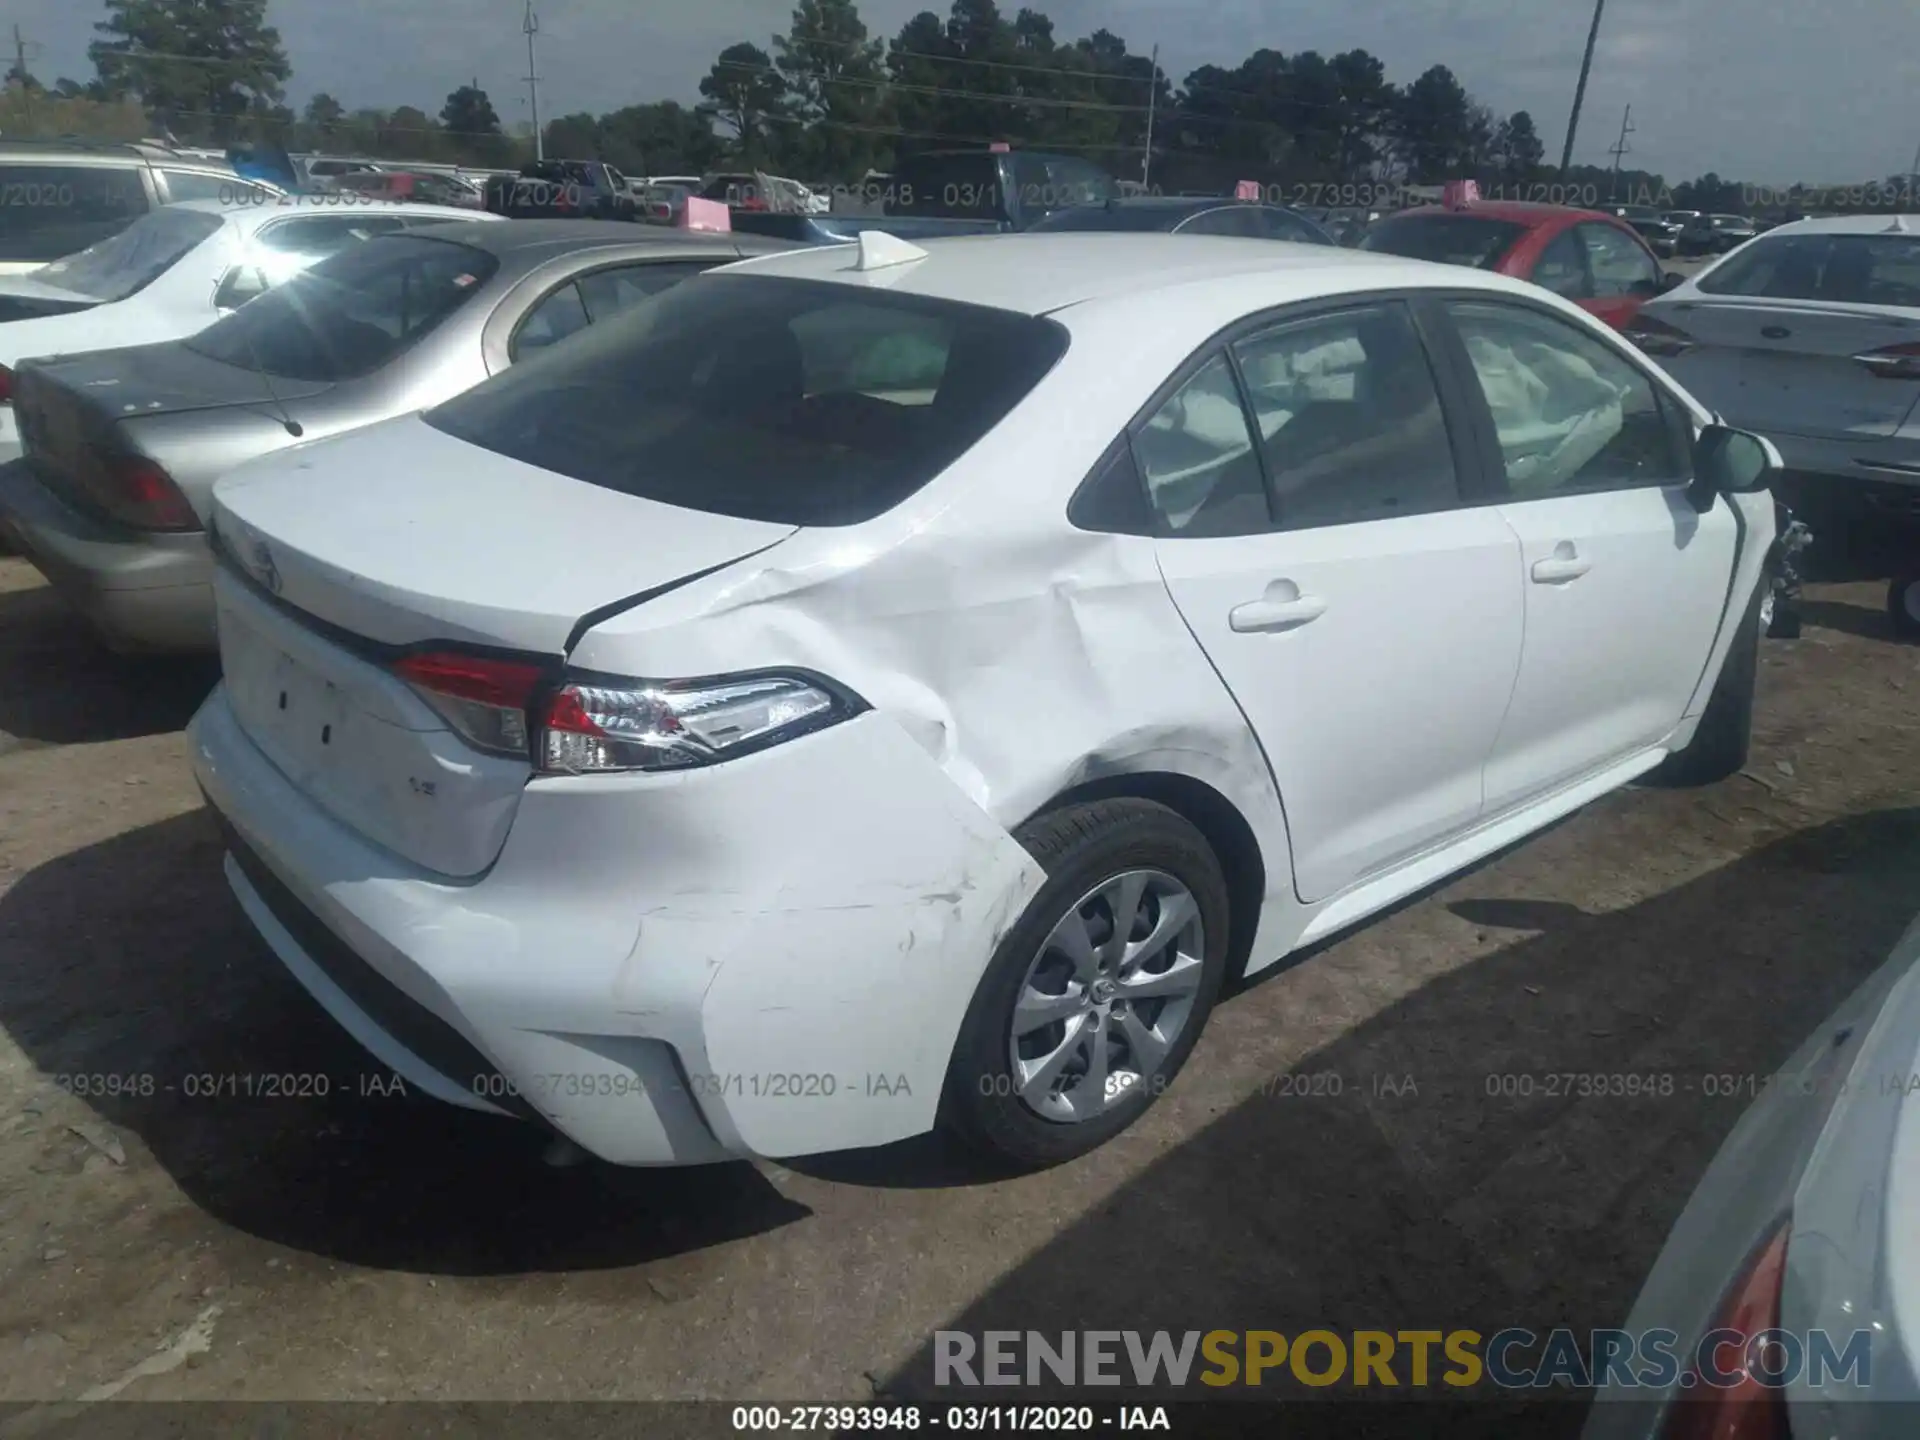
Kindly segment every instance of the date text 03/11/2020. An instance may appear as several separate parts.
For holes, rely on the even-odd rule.
[[[746,1405],[732,1407],[731,1426],[735,1432],[793,1432],[842,1433],[866,1431],[897,1433],[925,1430],[944,1430],[961,1433],[1064,1433],[1106,1430],[1170,1431],[1174,1428],[1166,1406],[1138,1405],[981,1405],[925,1406],[910,1403],[896,1405],[852,1406],[816,1405]]]
[[[689,1073],[685,1085],[672,1085],[673,1091],[698,1097],[807,1098],[892,1098],[913,1095],[906,1075],[869,1074],[843,1077],[829,1072],[784,1072],[763,1074],[733,1073]],[[483,1099],[600,1096],[640,1096],[648,1087],[637,1075],[613,1072],[564,1073],[530,1074],[513,1079],[494,1073],[473,1076],[471,1082],[473,1093]]]

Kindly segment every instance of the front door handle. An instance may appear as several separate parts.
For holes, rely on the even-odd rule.
[[[1292,582],[1278,581],[1269,586],[1263,599],[1239,604],[1229,614],[1230,629],[1239,633],[1285,631],[1309,623],[1325,613],[1329,605],[1323,597],[1302,594]]]
[[[1565,584],[1586,574],[1591,569],[1591,562],[1580,557],[1572,542],[1561,541],[1556,547],[1552,556],[1535,562],[1531,568],[1531,577],[1536,584]]]

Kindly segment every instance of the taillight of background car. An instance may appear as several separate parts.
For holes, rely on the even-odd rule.
[[[1783,1222],[1767,1243],[1757,1251],[1721,1303],[1710,1329],[1736,1332],[1743,1338],[1740,1347],[1730,1341],[1717,1356],[1707,1357],[1720,1381],[1737,1375],[1733,1384],[1711,1385],[1695,1370],[1682,1380],[1682,1398],[1670,1409],[1660,1440],[1791,1440],[1784,1391],[1750,1372],[1747,1341],[1779,1327],[1781,1291],[1791,1225]]]
[[[1624,332],[1626,338],[1647,354],[1657,357],[1670,357],[1679,355],[1694,347],[1695,342],[1685,331],[1642,311],[1629,322]]]
[[[80,490],[111,518],[136,530],[165,532],[199,530],[200,520],[182,491],[163,467],[147,457],[128,452],[94,452],[72,472]]]
[[[1895,379],[1920,379],[1920,343],[1904,343],[1854,355],[1853,360],[1877,377]]]

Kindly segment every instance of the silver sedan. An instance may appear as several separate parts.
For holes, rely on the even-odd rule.
[[[85,614],[109,645],[123,651],[194,651],[214,648],[210,557],[203,529],[214,481],[238,464],[280,449],[426,408],[702,269],[789,246],[755,237],[638,231],[631,225],[570,220],[459,223],[377,238],[342,252],[186,340],[31,361],[18,370],[14,397],[26,458],[0,471],[0,525],[67,600]]]

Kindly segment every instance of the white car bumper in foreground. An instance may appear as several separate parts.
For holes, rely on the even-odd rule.
[[[1044,878],[1036,863],[885,716],[870,713],[788,745],[695,772],[536,779],[526,788],[500,858],[479,880],[459,884],[416,868],[348,831],[288,782],[240,728],[221,686],[196,715],[190,733],[196,776],[229,831],[228,876],[248,915],[291,972],[364,1047],[413,1085],[450,1102],[544,1119],[587,1150],[615,1164],[689,1164],[743,1155],[786,1156],[891,1142],[932,1128],[957,1030],[986,962]]]

